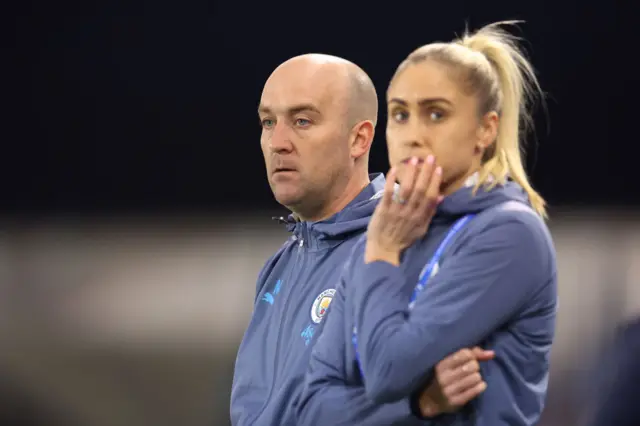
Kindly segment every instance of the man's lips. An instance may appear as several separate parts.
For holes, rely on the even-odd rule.
[[[290,167],[281,167],[274,169],[273,174],[275,175],[281,173],[287,173],[296,172],[298,171],[294,168]]]

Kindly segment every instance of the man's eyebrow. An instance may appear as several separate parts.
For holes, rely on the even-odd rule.
[[[303,104],[299,104],[291,106],[285,109],[289,115],[292,115],[304,111],[308,111],[316,113],[320,113],[319,109],[314,105],[309,103],[305,103]],[[273,114],[273,109],[266,105],[260,104],[258,108],[258,114]]]

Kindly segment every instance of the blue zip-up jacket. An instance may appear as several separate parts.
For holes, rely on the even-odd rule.
[[[519,185],[510,181],[491,190],[481,189],[473,196],[471,187],[465,187],[447,197],[439,207],[426,235],[403,253],[400,268],[385,262],[364,263],[365,236],[356,245],[339,284],[323,334],[314,348],[302,396],[297,407],[298,425],[347,424],[347,412],[352,424],[362,425],[408,425],[416,423],[408,414],[410,401],[431,380],[435,364],[460,349],[476,345],[496,351],[496,360],[481,363],[481,374],[488,385],[487,390],[458,413],[440,416],[421,423],[429,425],[511,426],[536,424],[542,412],[547,388],[550,350],[554,335],[557,300],[557,285],[555,251],[546,225],[530,207],[525,193]],[[410,312],[407,306],[420,274],[455,221],[468,214],[476,214],[449,242],[436,269]],[[359,368],[352,339],[354,327],[357,327],[357,346],[362,374]]]
[[[288,228],[293,234],[274,256],[268,260],[258,276],[256,298],[252,317],[237,354],[231,397],[231,421],[234,426],[281,426],[296,425],[294,407],[296,401],[300,394],[312,347],[322,330],[324,323],[323,318],[332,299],[344,264],[355,244],[365,231],[383,189],[385,181],[383,174],[370,175],[371,183],[344,209],[329,219],[317,222],[298,222],[289,216]]]

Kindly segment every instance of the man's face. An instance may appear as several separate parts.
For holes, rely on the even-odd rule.
[[[349,130],[346,123],[347,93],[344,82],[344,77],[332,67],[315,63],[295,62],[285,64],[274,71],[264,87],[259,108],[259,116],[262,128],[261,141],[269,183],[277,201],[293,211],[310,210],[326,202],[341,176],[349,172],[350,157],[349,144]]]

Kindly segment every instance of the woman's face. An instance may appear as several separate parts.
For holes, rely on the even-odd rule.
[[[477,170],[480,166],[483,150],[493,142],[497,128],[497,115],[493,112],[479,120],[476,97],[464,92],[451,68],[432,60],[427,60],[420,63],[408,65],[392,82],[387,93],[388,115],[386,135],[390,164],[397,167],[397,175],[400,182],[407,169],[406,163],[412,156],[424,160],[429,155],[435,156],[436,163],[443,168],[443,188],[458,182]],[[486,132],[493,127],[493,135]]]

